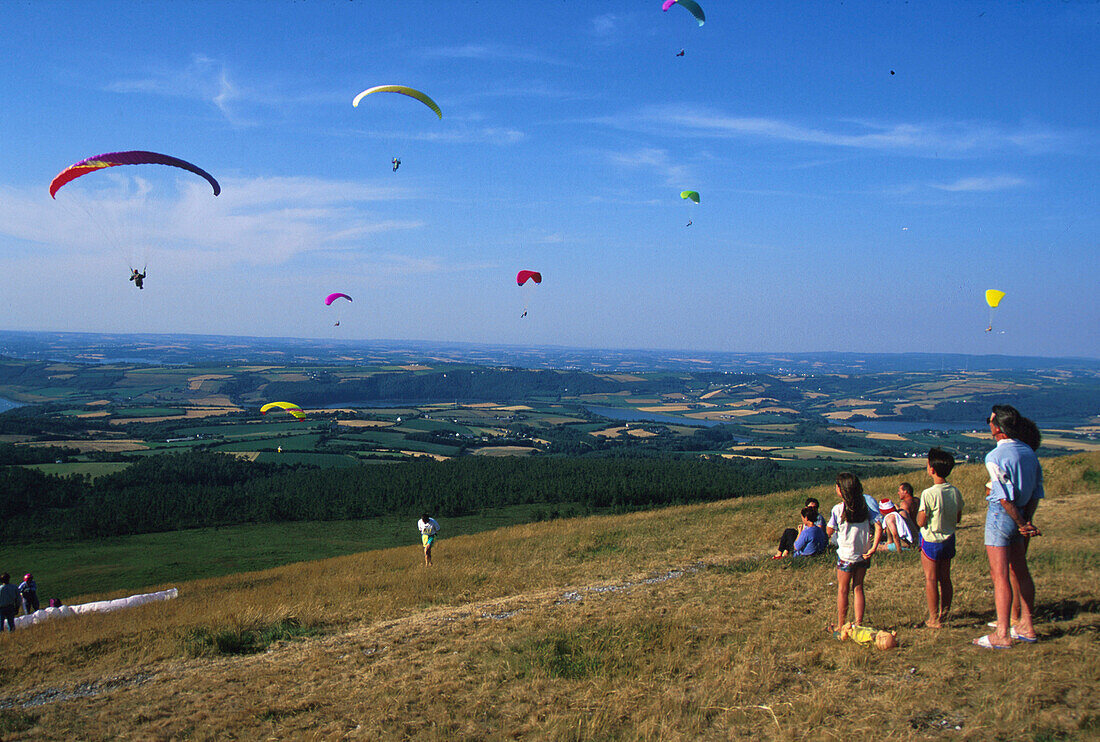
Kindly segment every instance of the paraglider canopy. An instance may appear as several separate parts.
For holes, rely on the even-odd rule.
[[[986,301],[990,308],[994,308],[998,306],[1000,302],[1005,295],[1004,291],[994,289],[990,289],[985,292]]]
[[[356,95],[353,101],[353,107],[357,107],[363,98],[374,93],[381,92],[393,92],[402,94],[418,100],[435,112],[439,119],[442,119],[442,114],[438,105],[428,96],[422,92],[406,86],[400,85],[381,85],[367,89]]]
[[[126,151],[96,155],[71,165],[56,176],[51,183],[49,190],[51,197],[56,198],[56,192],[67,183],[87,173],[106,168],[123,165],[154,164],[166,165],[184,169],[203,177],[211,184],[215,196],[220,195],[221,187],[212,175],[195,165],[172,156],[146,151]]]
[[[261,414],[265,414],[272,409],[283,409],[291,415],[300,420],[305,418],[306,416],[299,406],[288,402],[272,402],[261,407]]]
[[[330,306],[336,299],[341,298],[347,299],[349,302],[353,301],[351,297],[344,293],[337,292],[329,295],[325,298],[324,302],[326,306]]]
[[[528,270],[520,270],[517,274],[516,280],[518,285],[522,286],[528,281],[530,280],[537,284],[541,284],[542,277],[540,272]]]
[[[682,199],[688,199],[692,201],[697,204],[701,203],[700,202],[700,194],[696,191],[686,190],[682,191],[680,195]]]
[[[693,0],[665,0],[662,4],[662,10],[666,12],[674,5],[679,5],[689,11],[695,18],[699,27],[705,24],[705,15],[701,7]]]

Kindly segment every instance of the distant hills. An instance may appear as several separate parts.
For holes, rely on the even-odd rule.
[[[276,363],[282,365],[353,364],[404,364],[422,361],[540,369],[560,369],[608,373],[657,371],[802,374],[988,371],[1044,371],[1100,374],[1100,359],[1091,358],[909,353],[810,352],[806,353],[745,353],[706,351],[575,348],[556,346],[527,346],[400,340],[354,340],[171,334],[137,334],[0,331],[0,355],[25,359],[91,363],[166,364],[209,364]]]

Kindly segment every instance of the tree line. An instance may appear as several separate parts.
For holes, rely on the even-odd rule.
[[[568,505],[586,512],[616,512],[761,494],[818,482],[821,472],[782,469],[772,462],[722,459],[582,458],[468,457],[446,461],[416,460],[400,464],[334,469],[256,463],[213,452],[191,452],[142,458],[121,472],[92,479],[76,475],[60,477],[17,467],[0,468],[0,537],[11,543],[45,539],[80,539],[249,523],[353,519],[398,514],[414,516],[426,511],[448,518],[516,504]]]

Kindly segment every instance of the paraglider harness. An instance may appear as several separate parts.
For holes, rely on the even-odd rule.
[[[146,276],[147,266],[143,268],[142,272],[140,272],[135,268],[131,268],[132,272],[129,278],[130,281],[134,282],[138,289],[143,289],[143,281]]]

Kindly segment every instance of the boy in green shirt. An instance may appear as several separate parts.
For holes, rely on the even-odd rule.
[[[953,455],[937,447],[929,451],[926,469],[934,484],[922,492],[915,522],[920,528],[921,562],[925,577],[925,588],[928,610],[928,618],[924,625],[930,628],[940,628],[944,618],[950,610],[953,594],[953,586],[950,574],[951,559],[955,556],[955,527],[960,522],[963,509],[963,500],[958,489],[945,481],[955,464]]]

